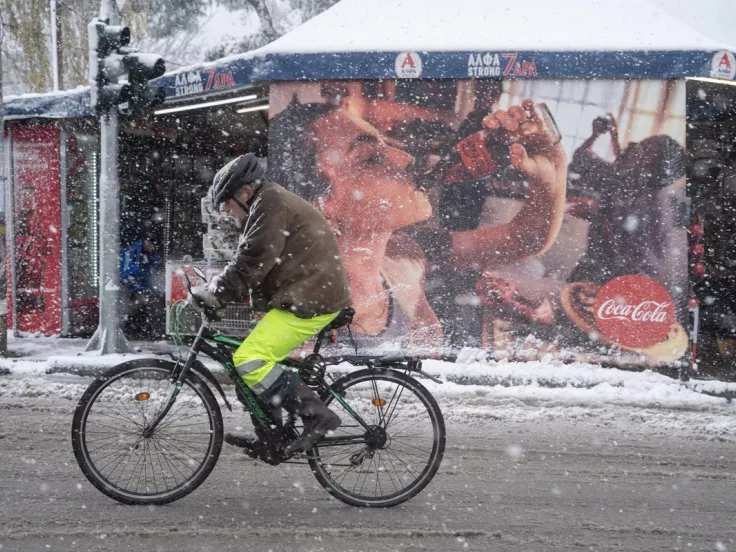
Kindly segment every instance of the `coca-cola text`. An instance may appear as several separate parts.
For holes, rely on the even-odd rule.
[[[597,318],[601,320],[611,319],[624,320],[630,320],[636,322],[645,322],[662,323],[666,322],[668,311],[666,310],[670,303],[645,300],[636,305],[624,304],[619,304],[613,299],[608,299],[601,304],[597,311]]]

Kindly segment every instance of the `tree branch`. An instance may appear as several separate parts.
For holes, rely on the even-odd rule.
[[[274,40],[279,37],[279,36],[274,27],[270,12],[264,2],[257,0],[245,0],[256,12],[260,20],[263,30],[264,37],[268,39],[269,42]]]

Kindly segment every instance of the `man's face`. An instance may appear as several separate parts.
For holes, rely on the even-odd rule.
[[[242,208],[240,204],[246,205],[253,195],[253,189],[248,186],[244,186],[236,195],[237,201],[230,199],[224,202],[221,208],[221,212],[228,216],[229,216],[241,221],[245,219],[248,215],[247,211]]]
[[[221,204],[219,210],[222,215],[229,217],[231,225],[238,229],[242,229],[248,214],[245,210],[240,207],[237,202],[232,199],[230,199]],[[244,205],[247,202],[250,196],[244,198],[241,192],[239,199]]]
[[[399,144],[381,135],[378,130],[362,119],[344,110],[338,109],[312,122],[310,137],[316,150],[315,162],[317,169],[330,184],[330,191],[325,201],[325,206],[326,214],[348,221],[354,232],[366,232],[397,229],[428,218],[431,214],[431,207],[425,193],[416,186],[411,171],[415,159],[399,147]]]
[[[244,210],[232,199],[228,199],[224,204],[222,210],[225,215],[233,217],[238,219],[242,219],[246,214]]]

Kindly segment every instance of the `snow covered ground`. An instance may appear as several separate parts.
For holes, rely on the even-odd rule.
[[[247,550],[282,552],[457,551],[500,552],[593,550],[600,552],[682,550],[686,551],[736,551],[734,484],[736,474],[733,444],[707,428],[715,421],[734,417],[732,412],[717,408],[693,410],[553,402],[533,403],[510,397],[455,397],[444,394],[438,397],[446,417],[447,447],[441,468],[431,483],[417,498],[391,509],[357,509],[333,500],[319,485],[306,466],[289,464],[271,467],[249,459],[238,450],[225,446],[214,471],[201,487],[180,501],[161,507],[129,507],[111,501],[88,483],[76,464],[68,437],[75,401],[56,398],[0,397],[0,510],[0,548],[1,552],[76,551],[240,552]],[[227,431],[237,429],[245,413],[225,414]]]
[[[0,551],[56,550],[128,551],[144,547],[161,551],[198,550],[239,551],[243,549],[316,552],[384,550],[477,551],[557,550],[638,551],[670,550],[735,551],[733,484],[735,478],[736,404],[696,391],[706,387],[712,392],[736,391],[736,384],[691,381],[686,384],[652,372],[629,372],[583,364],[479,362],[476,353],[468,350],[458,364],[427,360],[425,370],[443,380],[443,384],[421,380],[436,396],[446,420],[448,444],[440,471],[426,490],[407,504],[388,510],[353,509],[328,497],[304,466],[286,465],[274,468],[252,461],[236,450],[225,446],[215,471],[195,493],[169,506],[144,508],[124,507],[103,496],[84,479],[70,450],[69,427],[76,403],[93,376],[54,371],[76,364],[96,368],[121,362],[122,356],[101,357],[82,353],[86,341],[35,337],[10,340],[10,351],[27,356],[0,360],[9,373],[0,377],[0,493],[12,500],[0,501]],[[224,414],[227,431],[248,429],[247,415],[239,409]]]

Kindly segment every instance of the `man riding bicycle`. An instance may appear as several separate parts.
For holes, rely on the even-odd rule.
[[[264,169],[252,153],[239,157],[222,167],[215,176],[210,192],[213,205],[217,208],[224,204],[224,211],[242,225],[242,233],[236,253],[226,268],[208,284],[192,288],[189,300],[198,309],[219,309],[227,302],[242,301],[249,293],[252,308],[266,313],[232,356],[235,368],[246,384],[260,399],[276,408],[282,407],[293,415],[300,415],[304,422],[304,431],[301,437],[289,445],[284,452],[287,456],[299,451],[306,451],[341,423],[340,417],[325,406],[316,393],[301,381],[298,375],[280,364],[293,350],[315,335],[338,316],[351,302],[347,281],[334,233],[320,212],[308,202],[277,184],[263,181]],[[255,443],[241,436],[226,434],[225,441],[234,445],[253,448]]]

